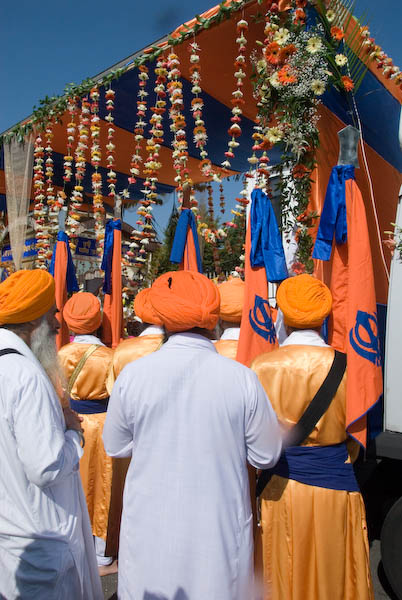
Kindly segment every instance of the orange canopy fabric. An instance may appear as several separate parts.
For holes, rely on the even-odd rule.
[[[220,318],[226,321],[240,324],[242,315],[244,300],[245,285],[242,279],[238,277],[234,277],[218,285],[221,302],[220,303]]]
[[[70,330],[77,334],[87,334],[95,332],[100,327],[101,321],[101,310],[99,300],[92,294],[88,292],[78,292],[71,297],[64,306],[63,316]]]
[[[281,283],[277,292],[277,303],[284,316],[285,325],[299,329],[309,329],[320,327],[325,319],[329,314],[332,306],[332,296],[328,287],[321,281],[307,274],[304,274],[288,278]]]
[[[0,284],[0,324],[14,324],[25,323],[41,317],[55,304],[55,285],[54,278],[46,271],[39,269],[32,270],[20,270],[14,273]]]
[[[162,321],[153,308],[150,299],[150,288],[147,288],[140,291],[137,295],[134,300],[134,311],[137,316],[145,323],[162,326]]]
[[[162,274],[153,284],[150,294],[150,302],[167,330],[173,332],[185,331],[196,327],[211,330],[216,326],[219,316],[220,298],[217,286],[205,276],[197,272],[184,270]]]

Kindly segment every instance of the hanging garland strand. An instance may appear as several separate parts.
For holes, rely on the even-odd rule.
[[[53,177],[54,173],[53,162],[53,152],[52,147],[53,129],[49,123],[45,131],[46,145],[45,149],[46,155],[45,169],[46,181],[46,201],[48,209],[48,230],[49,236],[53,236],[57,235],[58,229],[58,210],[56,201],[55,190],[53,184]]]
[[[34,173],[33,181],[34,195],[34,209],[35,231],[37,256],[36,263],[39,268],[46,269],[46,262],[48,246],[48,238],[44,228],[46,220],[47,212],[45,202],[44,162],[44,149],[41,135],[36,136],[34,146],[34,165],[33,169]]]
[[[103,252],[104,230],[104,218],[105,210],[103,205],[102,184],[102,176],[99,170],[101,159],[100,134],[99,101],[100,94],[97,85],[91,89],[90,94],[91,104],[90,108],[91,114],[91,164],[94,169],[91,177],[93,196],[93,208],[95,223],[94,227],[96,242],[96,250],[99,257]]]
[[[139,87],[137,105],[137,120],[135,124],[134,131],[135,148],[131,159],[130,168],[130,175],[128,179],[128,185],[135,184],[140,173],[140,167],[142,160],[141,152],[144,138],[144,132],[146,124],[145,120],[147,108],[147,101],[148,93],[145,89],[149,78],[148,69],[145,65],[140,65],[138,75],[139,83]]]
[[[243,84],[243,79],[247,76],[243,69],[246,61],[245,57],[247,40],[245,34],[248,29],[248,22],[243,19],[238,21],[236,29],[238,35],[236,42],[238,45],[238,54],[234,63],[235,69],[234,76],[236,80],[236,88],[232,95],[233,97],[231,101],[233,106],[231,120],[232,124],[227,132],[231,138],[228,144],[228,148],[225,153],[226,159],[221,163],[223,168],[228,171],[231,167],[230,159],[234,159],[235,155],[234,153],[239,144],[236,140],[242,133],[240,125],[242,113],[242,107],[245,103],[242,90]]]

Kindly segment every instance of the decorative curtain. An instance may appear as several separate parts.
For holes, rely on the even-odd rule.
[[[8,220],[9,233],[12,257],[16,269],[20,269],[21,265],[26,233],[31,191],[33,167],[33,153],[34,139],[32,134],[22,142],[13,139],[10,144],[4,144],[5,177]]]

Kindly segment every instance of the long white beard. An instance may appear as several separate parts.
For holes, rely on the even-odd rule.
[[[30,349],[41,364],[57,392],[59,397],[65,387],[65,377],[58,359],[56,341],[56,337],[45,316],[38,327],[31,333],[31,340]]]

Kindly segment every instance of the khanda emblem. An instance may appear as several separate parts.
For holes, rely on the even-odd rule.
[[[356,317],[356,322],[349,333],[349,338],[352,348],[362,357],[368,360],[377,366],[381,366],[381,353],[378,335],[378,325],[376,313],[372,314],[358,310]]]
[[[256,294],[254,306],[249,312],[249,321],[251,326],[256,333],[271,343],[275,343],[276,337],[275,328],[271,316],[269,301],[257,295]]]

